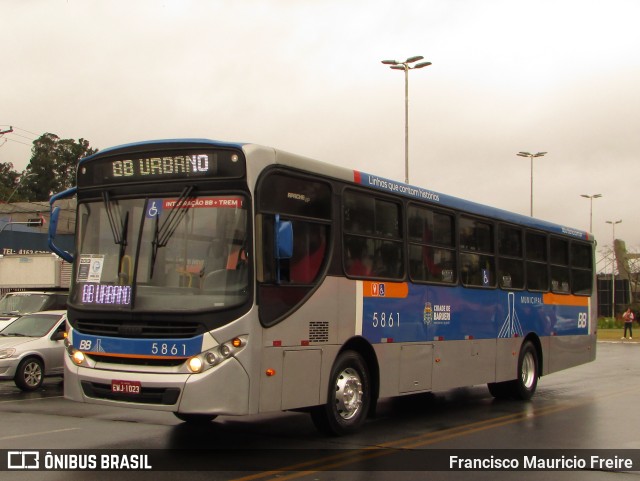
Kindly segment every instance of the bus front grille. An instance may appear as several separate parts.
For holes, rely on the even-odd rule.
[[[184,322],[143,321],[129,322],[125,322],[117,320],[96,320],[78,319],[75,324],[74,328],[81,333],[90,335],[127,338],[145,338],[160,339],[191,338],[205,331],[205,327],[202,324],[193,322],[188,323]]]
[[[92,353],[86,355],[96,362],[112,364],[144,366],[165,367],[172,367],[181,365],[185,362],[185,358],[160,358],[158,359],[154,358],[132,357],[108,356]]]

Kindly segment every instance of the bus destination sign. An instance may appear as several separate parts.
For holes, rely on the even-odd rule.
[[[193,155],[183,155],[130,159],[116,160],[111,163],[113,177],[140,177],[147,176],[151,177],[162,176],[179,176],[183,174],[187,176],[197,174],[210,174],[215,173],[215,156],[212,160],[208,154],[195,154]]]
[[[122,183],[154,181],[208,177],[240,177],[243,173],[243,164],[240,160],[239,154],[229,151],[192,151],[188,152],[169,152],[161,154],[144,154],[90,159],[86,162],[81,164],[78,173],[78,186],[85,186],[98,185],[106,183]]]

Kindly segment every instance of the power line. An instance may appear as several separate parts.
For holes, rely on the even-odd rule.
[[[29,144],[10,138],[9,138],[7,136],[6,140],[17,143],[28,146],[30,146],[33,144]]]
[[[34,140],[30,138],[16,133],[15,134],[14,127],[10,125],[8,129],[0,130],[0,137],[4,138],[6,143],[6,141],[10,141],[18,143],[24,145],[30,146],[32,144],[27,144],[18,140],[16,140],[10,137],[4,137],[6,133],[7,134],[12,134],[15,136],[29,140]],[[23,129],[17,129],[22,130],[28,133],[31,133]]]
[[[35,140],[33,138],[18,134],[14,132],[13,133],[12,135],[26,139],[31,141]]]
[[[16,127],[14,124],[13,126],[9,124],[0,124],[0,126],[9,126],[13,128],[21,131],[26,132],[30,134],[35,136],[39,136],[41,134],[38,134],[22,128],[20,127]]]

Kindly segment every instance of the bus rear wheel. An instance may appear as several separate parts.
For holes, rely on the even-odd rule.
[[[217,417],[216,415],[200,414],[188,413],[184,413],[174,412],[173,414],[182,421],[192,424],[205,424],[212,421]]]
[[[530,400],[536,391],[539,374],[538,353],[534,345],[529,341],[525,341],[522,346],[519,354],[518,363],[518,376],[515,380],[496,383],[489,383],[488,388],[493,397],[500,399],[511,398],[522,400]]]
[[[312,419],[317,429],[326,434],[339,436],[352,433],[358,430],[367,417],[371,401],[371,385],[367,366],[360,354],[354,351],[345,351],[338,356],[332,369],[329,387],[327,404],[314,408],[311,412]]]
[[[538,367],[538,354],[536,348],[530,341],[526,341],[522,346],[519,356],[518,367],[518,378],[512,382],[512,394],[516,399],[525,400],[531,399],[536,390],[539,376]]]

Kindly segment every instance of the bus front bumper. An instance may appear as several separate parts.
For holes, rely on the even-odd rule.
[[[135,371],[136,366],[132,365],[126,370],[121,370],[124,366],[120,365],[118,371],[100,369],[98,364],[96,368],[78,367],[65,355],[65,373],[64,392],[65,398],[75,401],[96,404],[173,412],[224,415],[238,415],[249,414],[249,377],[239,361],[234,357],[213,368],[198,374],[166,373],[155,373]],[[128,393],[114,392],[114,386],[133,386]]]

